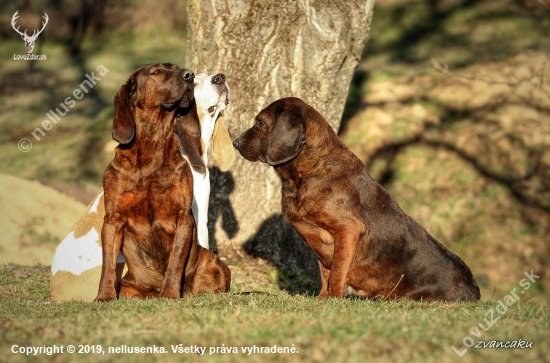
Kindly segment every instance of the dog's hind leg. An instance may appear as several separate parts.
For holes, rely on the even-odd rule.
[[[120,290],[119,297],[122,298],[131,298],[144,299],[148,297],[146,296],[136,289],[134,286],[122,279],[120,282]]]

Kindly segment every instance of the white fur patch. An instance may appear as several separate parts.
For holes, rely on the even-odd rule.
[[[205,144],[205,149],[201,157],[205,165],[208,166],[208,154],[211,144],[215,123],[221,111],[226,108],[229,96],[229,87],[226,82],[222,85],[212,83],[212,79],[214,75],[207,75],[202,73],[195,76],[194,98],[201,115],[201,138]],[[208,209],[210,189],[209,171],[207,170],[204,176],[192,169],[194,183],[192,209],[198,232],[198,242],[204,248],[209,249],[208,230],[207,226],[208,218]],[[182,149],[182,154],[189,163],[189,161]]]
[[[98,213],[98,208],[101,198],[104,194],[104,192],[102,189],[101,191],[97,196],[89,210],[89,213]]]
[[[86,271],[102,264],[102,249],[98,242],[100,239],[99,235],[94,227],[85,235],[78,238],[74,238],[74,231],[71,231],[58,246],[54,254],[51,271],[53,276],[59,271],[67,271],[75,275],[79,275]]]

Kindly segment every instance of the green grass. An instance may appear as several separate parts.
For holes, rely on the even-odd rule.
[[[501,341],[521,339],[534,342],[533,349],[469,349],[461,359],[450,346],[464,351],[463,339],[468,336],[475,338],[470,331],[487,317],[492,308],[496,318],[497,300],[463,304],[370,301],[352,298],[320,300],[311,296],[293,295],[283,292],[274,293],[209,295],[177,300],[120,300],[107,303],[50,303],[49,298],[49,268],[45,266],[29,267],[2,265],[0,272],[0,362],[70,362],[149,361],[232,362],[239,361],[262,362],[364,362],[368,360],[402,362],[480,362],[549,361],[550,353],[547,342],[550,337],[550,310],[545,302],[532,302],[522,298],[508,309],[488,331],[481,330],[481,341],[497,340]],[[10,352],[14,344],[25,347],[62,346],[101,346],[105,354],[68,354],[27,356]],[[165,354],[108,354],[109,347],[119,347],[124,345],[142,347],[165,347]],[[241,348],[254,347],[296,347],[295,354],[243,354]],[[207,347],[202,357],[193,354],[173,353],[171,345]],[[239,353],[210,353],[210,348],[223,347],[237,347]],[[14,277],[13,269],[22,277]]]
[[[251,284],[235,281],[231,294],[177,300],[119,301],[103,304],[68,303],[54,304],[49,301],[49,268],[41,267],[0,266],[0,362],[144,361],[281,362],[546,362],[550,361],[548,290],[544,276],[480,338],[485,341],[523,339],[535,342],[533,350],[471,349],[461,358],[450,348],[464,349],[462,341],[478,323],[484,324],[485,314],[517,284],[527,269],[548,277],[548,210],[534,210],[517,199],[505,185],[483,175],[471,164],[440,147],[415,143],[375,158],[369,171],[375,177],[383,174],[390,160],[392,176],[385,185],[403,209],[470,266],[482,291],[483,302],[475,304],[447,305],[412,302],[386,302],[352,299],[321,300],[293,292],[312,291],[309,281],[292,273],[271,269],[268,273],[272,283],[257,287],[265,293],[246,295],[238,293]],[[366,148],[404,141],[421,131],[427,139],[448,141],[470,131],[486,119],[477,113],[468,115],[467,105],[443,102],[429,93],[432,88],[443,82],[429,62],[432,56],[458,74],[471,74],[472,67],[507,61],[516,54],[538,51],[550,54],[549,13],[525,12],[516,0],[461,1],[447,0],[440,2],[440,16],[431,17],[425,0],[400,2],[377,2],[369,42],[349,93],[345,119],[362,116],[360,129],[348,129],[348,144]],[[127,34],[110,33],[104,38],[85,37],[80,58],[71,58],[65,45],[48,38],[40,52],[48,55],[48,61],[38,62],[33,73],[28,73],[26,63],[11,60],[10,54],[23,52],[23,44],[17,36],[0,43],[0,88],[0,171],[22,177],[80,185],[90,183],[99,188],[102,173],[110,157],[102,148],[111,139],[112,97],[137,66],[156,61],[184,64],[186,34],[180,31]],[[48,111],[56,107],[101,63],[110,71],[54,128],[25,155],[18,150],[17,142],[39,126]],[[356,114],[377,105],[364,105],[363,97],[370,93],[373,84],[384,81],[415,86],[413,98],[384,106],[396,122],[380,125],[380,133],[368,133],[378,120]],[[13,344],[23,346],[100,345],[105,349],[122,346],[163,346],[167,354],[102,354],[71,354],[28,356],[11,354]],[[519,174],[533,162],[524,153],[503,151],[502,160],[484,162],[490,172]],[[297,354],[209,354],[209,347],[276,346],[296,346]],[[544,119],[533,123],[514,123],[511,132],[515,138],[527,139],[532,135],[547,135]],[[171,344],[207,346],[206,356],[172,354]],[[398,110],[418,102],[439,121],[418,120],[416,116]],[[39,220],[24,231],[24,238],[48,242],[52,238],[41,231]],[[507,114],[509,110],[497,107],[493,115]],[[533,144],[530,150],[541,151],[547,146]],[[24,277],[14,277],[12,271],[22,271]],[[425,122],[425,130],[418,131],[419,123]],[[471,154],[482,159],[484,151]],[[496,145],[490,136],[486,144]],[[494,134],[488,126],[487,135]]]
[[[498,60],[506,59],[509,55],[529,49],[547,52],[550,45],[550,39],[547,35],[550,24],[548,13],[534,8],[527,12],[523,7],[521,1],[502,0],[464,1],[444,0],[438,2],[438,12],[432,13],[429,8],[429,1],[406,1],[376,2],[369,42],[365,50],[365,56],[368,66],[370,80],[394,80],[406,79],[420,72],[430,72],[432,68],[429,58],[434,57],[443,64],[447,63],[451,69],[457,69],[479,61]]]

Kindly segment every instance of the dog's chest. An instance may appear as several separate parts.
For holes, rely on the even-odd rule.
[[[167,205],[166,201],[171,197],[163,192],[162,194],[148,194],[148,198],[144,198],[138,203],[134,204],[131,208],[131,214],[128,219],[126,225],[126,231],[131,234],[136,236],[136,240],[144,240],[144,243],[155,235],[155,240],[163,235],[173,235],[175,231],[176,218],[179,208],[175,205]],[[140,243],[141,241],[136,241]]]
[[[289,221],[296,221],[301,219],[310,212],[310,195],[306,186],[299,182],[298,183],[293,180],[283,182],[282,191],[281,206],[283,214]]]
[[[141,233],[152,234],[165,233],[171,236],[174,232],[176,220],[180,212],[191,205],[192,192],[191,177],[185,177],[185,173],[181,169],[186,165],[182,165],[175,169],[165,168],[157,170],[157,172],[150,176],[139,180],[133,187],[131,192],[125,193],[124,198],[127,199],[127,209],[129,231],[135,231],[136,236]]]

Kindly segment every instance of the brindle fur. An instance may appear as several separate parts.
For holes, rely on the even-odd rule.
[[[259,160],[272,165],[282,182],[282,213],[317,256],[321,275],[321,290],[318,297],[342,297],[348,286],[361,296],[368,298],[455,301],[475,301],[480,299],[479,288],[469,268],[460,258],[448,250],[402,210],[384,188],[369,176],[363,163],[345,146],[322,116],[314,109],[298,98],[285,98],[271,104],[257,115],[255,125],[234,141],[234,145],[246,159],[253,162]]]
[[[118,253],[121,249],[129,270],[120,283],[120,297],[134,297],[139,298],[154,297],[177,298],[185,294],[196,294],[204,292],[225,292],[229,291],[230,271],[216,255],[198,245],[196,227],[191,208],[192,203],[193,183],[190,167],[182,156],[175,130],[179,130],[180,138],[200,135],[199,121],[193,97],[193,76],[191,72],[170,64],[151,64],[138,69],[121,88],[115,97],[115,111],[112,137],[121,143],[115,150],[115,156],[105,171],[103,180],[105,207],[106,212],[101,235],[103,248],[103,263],[97,301],[113,300],[117,297],[114,271]],[[176,128],[176,121],[183,126]]]

